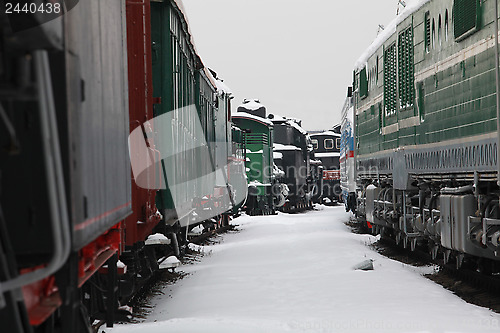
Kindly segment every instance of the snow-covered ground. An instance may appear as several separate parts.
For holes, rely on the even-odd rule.
[[[251,217],[243,216],[233,221],[242,232],[224,235],[222,243],[204,247],[205,254],[200,263],[178,267],[191,275],[164,290],[164,295],[153,298],[154,309],[145,322],[140,324],[117,325],[112,329],[103,328],[103,332],[122,333],[145,332],[151,333],[196,332],[210,333],[344,332],[454,332],[500,332],[500,315],[468,303],[421,275],[433,271],[433,267],[414,267],[383,257],[366,245],[376,241],[374,236],[353,234],[343,223],[349,218],[341,206],[335,207],[318,206],[317,210],[301,214]],[[353,266],[369,258],[374,259],[374,271],[352,270]]]

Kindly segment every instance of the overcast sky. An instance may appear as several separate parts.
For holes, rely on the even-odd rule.
[[[216,71],[234,93],[233,112],[244,98],[258,98],[270,113],[303,119],[303,128],[310,130],[328,129],[340,121],[340,111],[346,95],[347,87],[352,84],[353,65],[376,36],[378,25],[387,25],[396,15],[398,0],[196,0],[183,0],[183,2],[197,49],[206,66]]]

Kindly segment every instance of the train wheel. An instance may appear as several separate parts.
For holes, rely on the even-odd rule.
[[[230,216],[228,215],[223,215],[223,226],[229,226],[230,224]]]
[[[443,260],[444,264],[447,264],[449,261],[451,253],[451,250],[446,249],[443,254]]]
[[[405,235],[404,234],[402,239],[403,241],[403,247],[404,249],[408,248],[408,237]]]
[[[438,255],[439,246],[437,245],[433,245],[430,250],[431,257],[433,261],[437,259]]]
[[[173,251],[176,257],[179,257],[180,253],[180,245],[177,237],[177,233],[176,232],[172,232],[170,235],[171,241],[171,245],[173,249]]]
[[[410,242],[410,248],[413,253],[416,250],[417,238],[412,238]]]
[[[400,232],[398,231],[396,231],[396,235],[395,240],[397,245],[399,245],[401,243],[402,237]]]

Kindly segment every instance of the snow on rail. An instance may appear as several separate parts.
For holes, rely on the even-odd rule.
[[[500,316],[487,309],[466,303],[449,291],[422,276],[436,270],[433,266],[416,267],[386,258],[368,246],[379,239],[375,236],[354,234],[344,223],[351,217],[342,206],[331,207],[317,206],[317,210],[301,214],[279,214],[275,216],[242,216],[232,221],[238,225],[239,232],[224,235],[220,243],[203,247],[203,251],[211,250],[211,255],[202,257],[199,263],[183,265],[178,268],[189,275],[173,284],[169,285],[151,301],[154,307],[143,324],[117,325],[114,329],[102,328],[106,333],[131,333],[135,332],[164,333],[186,332],[193,333],[279,333],[283,332],[294,333],[314,332],[319,333],[428,333],[432,332],[475,333],[500,332]],[[373,258],[373,270],[352,270],[355,265]]]

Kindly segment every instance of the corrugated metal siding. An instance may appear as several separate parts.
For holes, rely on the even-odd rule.
[[[128,61],[130,116],[130,132],[143,124],[147,120],[153,119],[153,100],[152,69],[151,64],[152,58],[151,37],[150,0],[127,0],[126,4],[127,18],[127,41]],[[125,220],[126,230],[125,237],[126,245],[130,246],[139,241],[146,239],[159,220],[159,216],[156,215],[155,196],[156,191],[151,189],[157,188],[154,184],[158,184],[161,176],[159,168],[157,168],[154,179],[150,177],[147,188],[140,188],[134,181],[132,185],[133,213]],[[154,142],[149,142],[148,151],[140,153],[159,155],[159,151],[155,151]],[[156,130],[149,126],[145,132]],[[147,133],[148,138],[153,138],[152,133]],[[142,156],[133,156],[130,158],[145,158]],[[131,152],[135,149],[131,146]]]
[[[454,33],[455,39],[459,40],[464,38],[467,34],[480,28],[480,17],[481,9],[480,0],[454,0],[453,13]]]
[[[87,0],[80,3],[65,15],[68,53],[68,66],[79,65],[81,72],[81,80],[70,80],[68,90],[84,90],[84,95],[81,104],[77,101],[71,101],[71,119],[70,132],[75,139],[72,145],[73,154],[71,163],[74,167],[72,175],[72,191],[74,234],[74,249],[78,249],[92,240],[97,235],[121,220],[130,213],[131,190],[130,185],[130,165],[127,146],[127,137],[129,125],[125,22],[125,3],[118,0],[101,1],[97,0]]]
[[[425,144],[489,133],[496,130],[495,117],[494,55],[491,46],[485,51],[478,51],[485,46],[480,44],[491,35],[491,27],[493,20],[492,9],[493,3],[482,3],[479,11],[472,10],[477,17],[481,16],[482,29],[458,41],[452,38],[454,32],[451,17],[454,1],[430,1],[398,26],[397,30],[399,53],[399,69],[393,65],[393,52],[394,34],[368,61],[369,66],[384,49],[384,90],[384,118],[379,120],[379,127],[385,128],[385,135],[381,136],[380,151],[416,144]],[[374,146],[375,120],[377,116],[377,103],[370,89],[370,96],[362,101],[358,99],[356,104],[357,114],[356,132],[359,138],[358,156],[378,151]],[[414,28],[412,45],[401,40],[401,36],[412,24]],[[438,23],[435,27],[436,42],[431,44],[431,24],[433,20]],[[418,108],[408,109],[408,105],[418,97]],[[406,51],[403,44],[409,47],[413,46],[414,60]],[[397,111],[394,102],[397,97],[400,105]],[[418,95],[411,96],[416,85]],[[412,75],[419,80],[411,84]],[[453,65],[446,64],[447,59],[452,59]],[[396,80],[394,69],[400,72]],[[398,83],[399,89],[398,95],[394,86]],[[410,74],[413,63],[415,75]],[[375,106],[375,112],[371,111],[371,106]],[[463,49],[468,49],[468,53],[463,53]],[[475,0],[470,2],[478,5]],[[463,57],[460,61],[454,60]]]

